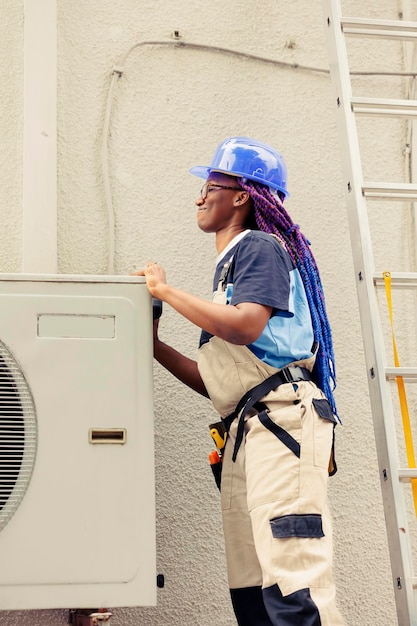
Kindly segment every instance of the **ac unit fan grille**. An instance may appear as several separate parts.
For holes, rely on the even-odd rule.
[[[32,396],[24,375],[8,349],[0,341],[0,530],[5,526],[17,509],[21,502],[27,489],[32,473],[36,454],[37,442],[37,426],[36,415]]]

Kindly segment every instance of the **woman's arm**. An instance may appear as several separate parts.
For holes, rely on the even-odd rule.
[[[145,276],[148,288],[152,296],[167,303],[195,325],[228,342],[240,345],[247,345],[254,342],[261,334],[270,317],[272,309],[270,307],[254,303],[243,303],[233,306],[210,302],[167,284],[165,273],[162,267],[156,264],[149,264],[146,268],[137,273]]]
[[[207,391],[198,370],[197,363],[193,360],[186,357],[164,342],[160,341],[157,334],[158,326],[158,319],[154,323],[154,356],[156,360],[179,380],[195,391],[204,396],[208,397]]]

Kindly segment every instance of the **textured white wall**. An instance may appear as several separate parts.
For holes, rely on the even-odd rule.
[[[338,474],[330,481],[330,494],[335,526],[335,572],[340,606],[349,626],[392,626],[396,620],[357,304],[330,81],[328,75],[299,70],[206,49],[144,45],[129,54],[123,75],[115,85],[109,144],[109,168],[115,216],[115,273],[126,273],[153,258],[165,266],[171,283],[209,298],[215,257],[214,239],[196,230],[194,203],[202,182],[188,174],[189,166],[208,163],[217,144],[227,136],[246,134],[275,145],[284,154],[289,172],[289,210],[311,241],[322,275],[333,330],[339,382],[336,399],[345,425],[337,433]],[[101,171],[102,130],[112,67],[132,45],[147,41],[173,42],[174,30],[185,43],[224,47],[238,52],[327,69],[328,65],[321,3],[263,1],[252,3],[239,1],[105,0],[58,0],[58,228],[59,270],[65,273],[105,273],[107,265],[107,219]],[[234,624],[226,583],[218,496],[206,458],[212,447],[207,425],[216,416],[207,401],[193,395],[155,364],[158,571],[165,573],[166,587],[158,592],[158,608],[114,609],[113,626]],[[2,0],[0,27],[0,70],[2,81],[2,105],[0,109],[0,156],[3,175],[0,187],[0,271],[20,271],[21,258],[23,1]],[[377,122],[369,127],[361,123],[367,175],[380,179],[403,176],[404,125]],[[382,236],[386,226],[375,208],[377,259],[395,269],[407,263],[408,215],[401,213],[389,222],[390,247]],[[166,306],[160,335],[190,356],[195,356],[198,333]],[[388,44],[377,55],[363,44],[352,44],[354,66],[402,68],[402,49]],[[0,626],[60,626],[66,623],[67,611],[0,612]],[[400,7],[396,0],[351,0],[344,2],[344,14],[395,19]],[[358,93],[371,95],[377,87],[387,91],[405,88],[395,79],[366,79],[355,80]]]
[[[2,174],[2,181],[0,187],[0,213],[1,217],[0,242],[0,267],[3,272],[17,272],[21,271],[22,247],[22,186],[23,164],[23,13],[21,3],[13,0],[5,0],[0,9],[0,51],[1,58],[0,69],[1,95],[0,118],[0,167]]]

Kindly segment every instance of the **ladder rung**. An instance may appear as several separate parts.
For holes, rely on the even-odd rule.
[[[392,20],[379,20],[355,18],[347,18],[341,18],[341,24],[343,31],[346,35],[353,35],[371,37],[376,37],[392,39],[411,40],[416,41],[417,37],[417,22],[412,22]]]
[[[417,100],[397,100],[374,98],[364,98],[356,97],[351,99],[351,105],[352,111],[358,114],[380,115],[393,116],[403,116],[410,117],[417,116]]]
[[[391,286],[394,288],[417,288],[417,273],[412,273],[390,272],[391,276]],[[374,273],[373,278],[374,285],[377,287],[384,287],[385,285],[384,277],[382,272],[378,273]]]
[[[413,367],[385,367],[385,376],[387,380],[391,380],[399,377],[403,378],[412,382],[417,382],[417,368]]]
[[[400,482],[408,482],[412,479],[417,477],[417,468],[403,468],[398,470],[398,475]]]
[[[393,200],[409,201],[410,200],[417,200],[417,185],[409,183],[384,183],[366,182],[362,188],[362,192],[364,196],[370,199]]]

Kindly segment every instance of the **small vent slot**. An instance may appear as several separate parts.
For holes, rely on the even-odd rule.
[[[11,354],[0,341],[0,530],[6,525],[18,507],[25,493],[32,474],[36,454],[37,432],[35,411],[32,396],[24,376]]]
[[[89,442],[93,444],[126,444],[126,429],[116,428],[108,428],[102,429],[94,428],[89,430]]]

